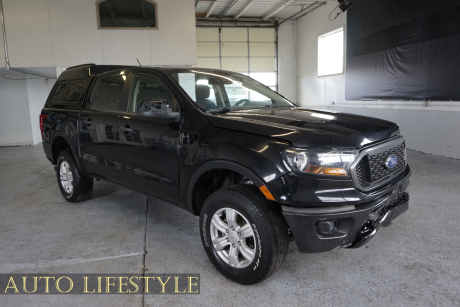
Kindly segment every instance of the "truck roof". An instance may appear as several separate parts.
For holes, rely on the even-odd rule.
[[[83,64],[67,68],[58,78],[59,81],[72,80],[83,79],[87,79],[103,73],[115,70],[126,69],[135,69],[150,70],[169,71],[192,70],[215,72],[215,69],[208,69],[204,68],[172,66],[164,67],[143,67],[127,65],[99,65],[92,63]],[[216,71],[222,71],[221,69]]]

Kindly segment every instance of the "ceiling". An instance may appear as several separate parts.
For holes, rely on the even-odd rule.
[[[277,19],[281,20],[292,19],[297,19],[330,1],[337,2],[334,0],[308,1],[306,0],[195,0],[197,19],[201,20],[205,19],[226,18],[232,18],[233,20],[237,20],[241,18],[260,18],[263,20],[270,20]]]

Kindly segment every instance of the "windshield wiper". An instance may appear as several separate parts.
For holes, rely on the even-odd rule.
[[[233,111],[229,108],[223,108],[221,109],[214,109],[206,111],[206,113],[214,114],[223,113],[227,113]]]

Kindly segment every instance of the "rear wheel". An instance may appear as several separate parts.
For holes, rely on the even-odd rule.
[[[255,187],[247,185],[236,185],[218,190],[208,197],[201,211],[200,222],[200,230],[203,246],[212,263],[223,275],[236,282],[243,284],[256,284],[271,276],[281,265],[284,261],[288,250],[288,238],[287,225],[274,204],[267,201]]]
[[[78,169],[71,154],[66,151],[62,151],[58,157],[56,174],[57,172],[57,179],[60,190],[65,199],[70,202],[78,202],[86,200],[90,198],[93,188],[93,178],[84,177]]]

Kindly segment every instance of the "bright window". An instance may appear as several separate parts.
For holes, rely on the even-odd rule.
[[[341,28],[319,36],[318,41],[318,76],[323,76],[344,73],[344,30],[345,29]]]

